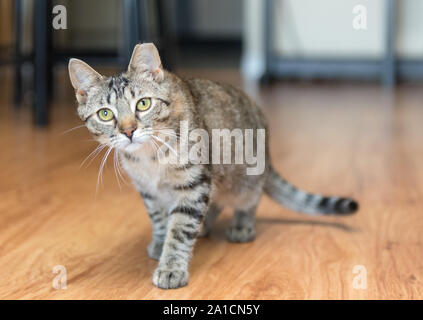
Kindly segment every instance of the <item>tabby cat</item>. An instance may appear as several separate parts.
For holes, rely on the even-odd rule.
[[[262,174],[250,175],[246,174],[247,163],[234,164],[181,162],[161,161],[163,157],[175,157],[184,144],[190,146],[197,141],[180,142],[180,124],[183,120],[191,130],[198,128],[212,135],[212,130],[218,128],[265,130],[268,139],[266,122],[259,108],[240,90],[234,87],[200,79],[184,80],[163,69],[157,49],[152,43],[146,43],[135,46],[127,71],[121,74],[109,77],[102,76],[81,60],[71,59],[69,63],[70,80],[74,88],[78,104],[78,113],[90,132],[100,144],[118,152],[120,164],[125,170],[143,199],[152,223],[153,235],[147,251],[150,257],[159,261],[153,276],[153,283],[160,288],[168,289],[186,286],[189,276],[188,268],[196,237],[208,235],[216,218],[225,206],[234,209],[232,225],[227,229],[227,239],[232,242],[247,242],[255,239],[255,215],[257,206],[263,193],[290,209],[310,214],[351,214],[358,209],[358,203],[349,198],[327,197],[302,191],[291,185],[276,172],[271,165],[267,145],[264,149],[265,166]]]

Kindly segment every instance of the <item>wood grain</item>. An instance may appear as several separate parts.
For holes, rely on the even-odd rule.
[[[104,186],[95,192],[99,157],[88,167],[78,168],[82,161],[96,145],[83,127],[62,135],[65,130],[80,124],[76,116],[72,97],[67,94],[55,103],[52,114],[52,126],[47,129],[32,128],[28,111],[10,112],[11,106],[3,103],[0,124],[0,200],[0,298],[25,299],[274,299],[421,299],[423,295],[422,231],[423,227],[423,170],[422,91],[420,86],[404,86],[392,94],[372,85],[320,84],[306,84],[277,84],[259,91],[257,98],[268,117],[271,131],[271,152],[275,167],[290,181],[310,191],[353,196],[360,200],[361,208],[357,215],[345,218],[311,217],[291,212],[264,198],[258,210],[258,232],[256,241],[249,244],[231,244],[225,241],[224,230],[230,218],[228,211],[220,218],[210,238],[198,240],[191,266],[191,278],[188,286],[179,290],[164,291],[153,286],[151,277],[157,263],[148,258],[146,248],[151,236],[151,228],[143,203],[134,189],[126,184],[119,190],[110,160],[104,175]],[[361,264],[367,269],[367,290],[353,288],[353,267]],[[67,271],[67,289],[53,289],[52,284],[55,275],[52,270],[55,265],[64,265]],[[64,91],[68,93],[69,85],[64,78]],[[222,73],[220,79],[228,78]]]

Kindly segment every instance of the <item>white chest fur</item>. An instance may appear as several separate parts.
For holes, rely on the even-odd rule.
[[[159,204],[165,208],[169,209],[173,207],[175,198],[170,187],[166,184],[167,178],[167,167],[159,163],[159,161],[153,159],[151,153],[142,154],[141,152],[136,154],[132,154],[131,157],[125,157],[124,155],[120,155],[120,161],[124,169],[132,181],[136,189],[141,193],[147,193],[154,196],[158,201]]]
[[[163,167],[160,167],[157,161],[154,161],[150,155],[132,155],[129,157],[125,157],[124,155],[120,155],[120,160],[123,167],[126,172],[132,180],[136,188],[140,191],[145,191],[151,193],[158,192],[159,184],[162,179],[163,172]]]

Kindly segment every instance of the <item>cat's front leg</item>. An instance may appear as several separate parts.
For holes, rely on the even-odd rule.
[[[177,288],[184,286],[188,283],[189,274],[188,270],[189,264],[196,238],[200,231],[202,222],[208,206],[209,192],[209,186],[205,185],[197,190],[181,191],[187,193],[186,196],[180,197],[177,204],[171,211],[168,219],[167,232],[162,253],[158,266],[153,275],[153,283],[160,288],[166,289]]]
[[[149,257],[156,260],[159,260],[162,252],[163,247],[166,234],[167,224],[167,214],[168,216],[167,208],[163,207],[163,206],[156,196],[146,192],[140,191],[142,197],[146,207],[151,221],[152,227],[152,240],[148,246],[147,249]]]

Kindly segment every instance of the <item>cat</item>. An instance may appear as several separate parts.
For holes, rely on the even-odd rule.
[[[152,240],[147,249],[149,257],[158,260],[158,265],[153,275],[153,284],[162,289],[178,288],[187,285],[189,277],[189,263],[197,236],[207,236],[215,220],[225,206],[234,209],[233,220],[226,233],[228,240],[232,242],[247,242],[255,239],[255,216],[257,206],[263,193],[290,209],[308,214],[341,215],[351,214],[358,210],[358,203],[351,198],[329,197],[308,193],[293,186],[280,176],[271,165],[267,143],[263,149],[264,169],[262,174],[247,174],[248,163],[227,164],[217,163],[170,162],[164,163],[161,158],[174,158],[183,148],[176,143],[181,139],[180,122],[185,121],[191,131],[198,127],[211,136],[212,130],[222,128],[260,131],[264,129],[267,142],[268,136],[266,121],[258,106],[242,91],[232,86],[201,79],[184,80],[163,69],[157,48],[151,43],[143,43],[135,47],[126,72],[110,77],[102,76],[81,60],[73,59],[69,60],[69,73],[78,104],[78,114],[90,132],[100,144],[118,151],[120,163],[142,197],[152,223]],[[197,141],[188,140],[183,143],[188,147]]]

